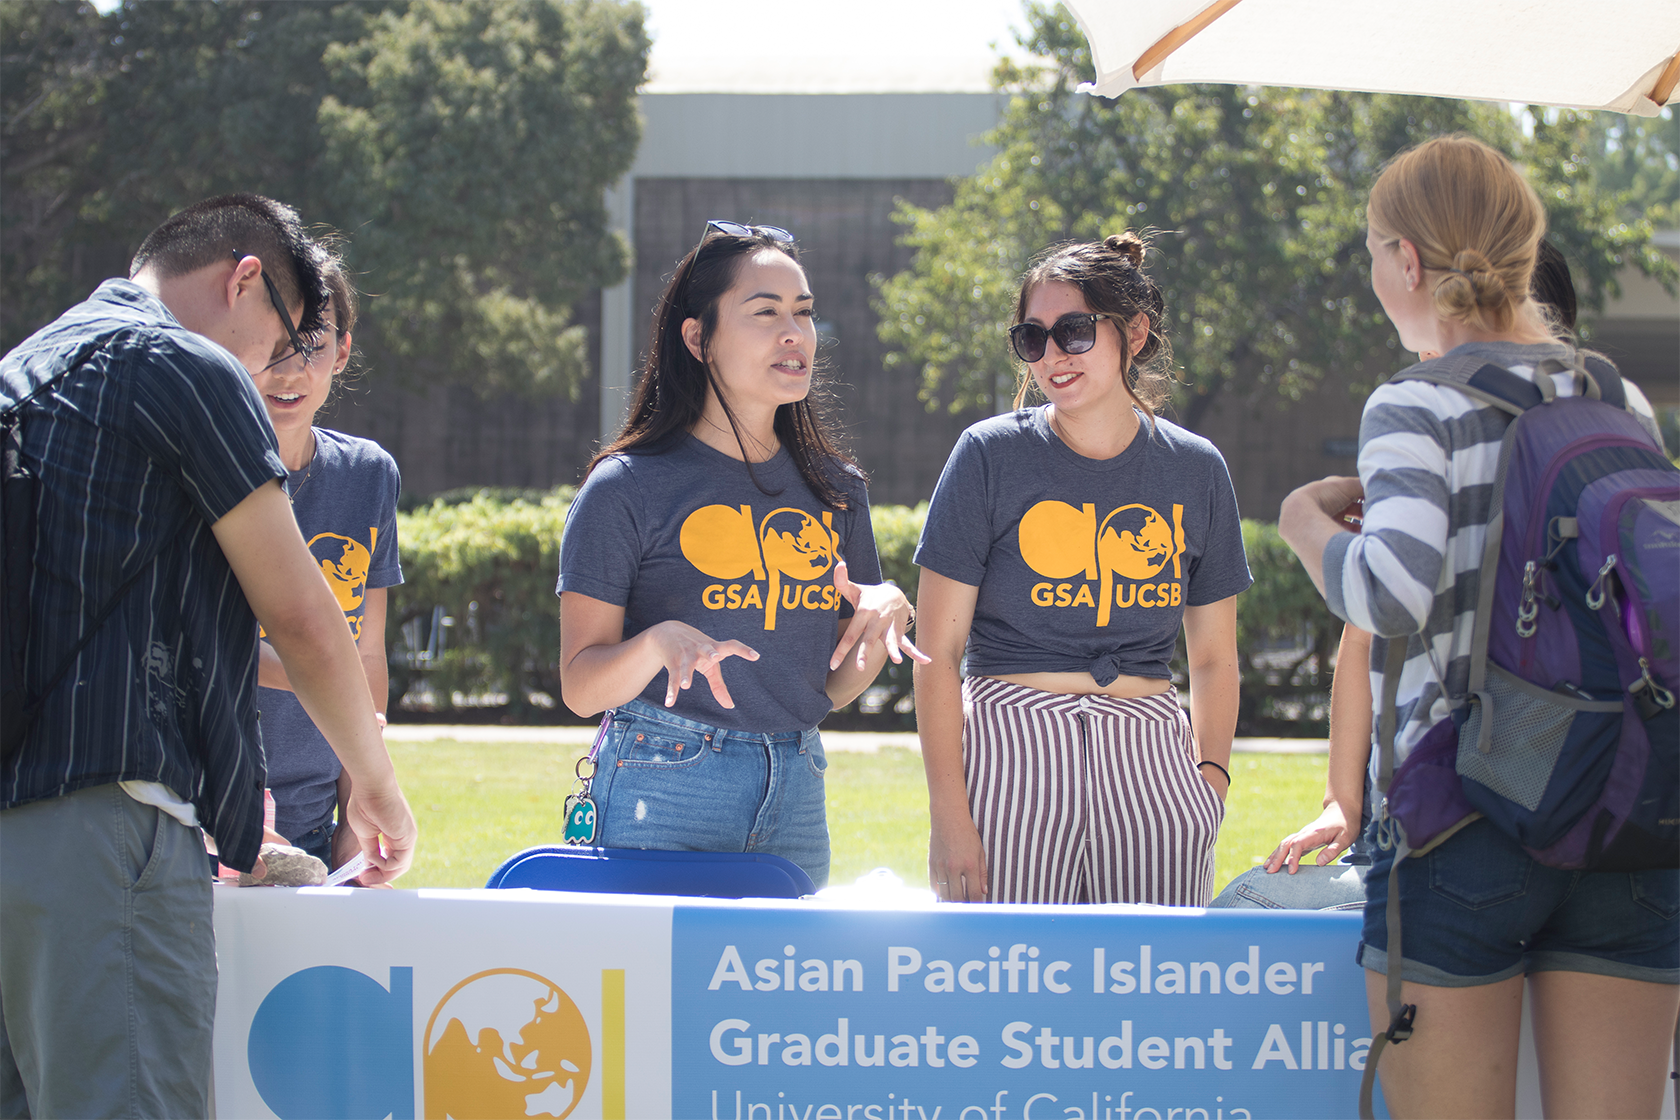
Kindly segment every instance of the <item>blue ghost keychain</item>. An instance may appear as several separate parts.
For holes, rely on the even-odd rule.
[[[566,801],[563,842],[568,845],[591,845],[594,841],[597,824],[597,812],[595,803],[587,794],[588,780],[580,777],[582,792],[574,792]]]
[[[604,740],[610,729],[614,711],[610,709],[603,714],[601,725],[590,751],[578,760],[575,770],[576,776],[572,790],[564,804],[564,821],[562,841],[567,845],[580,846],[593,844],[597,833],[598,820],[597,805],[590,796],[590,790],[596,771],[596,759]]]

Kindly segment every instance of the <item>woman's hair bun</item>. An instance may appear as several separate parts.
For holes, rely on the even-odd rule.
[[[1463,318],[1476,309],[1497,311],[1509,303],[1514,304],[1504,278],[1483,253],[1475,249],[1463,249],[1455,254],[1446,276],[1435,289],[1435,301],[1438,309],[1454,318]]]
[[[1134,230],[1127,230],[1122,233],[1106,237],[1103,244],[1109,250],[1120,254],[1135,268],[1141,268],[1147,244]]]

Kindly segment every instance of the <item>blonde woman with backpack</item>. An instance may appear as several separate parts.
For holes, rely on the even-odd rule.
[[[1405,930],[1399,1003],[1415,1007],[1413,1033],[1398,1044],[1372,1048],[1393,1116],[1512,1117],[1523,999],[1530,997],[1547,1116],[1656,1116],[1680,995],[1680,871],[1568,871],[1543,864],[1485,817],[1459,827],[1424,856],[1396,861],[1397,845],[1383,845],[1378,820],[1359,959],[1366,969],[1373,1038],[1389,1033],[1387,895],[1395,873]],[[1373,676],[1377,721],[1394,725],[1393,762],[1398,767],[1467,697],[1480,567],[1506,414],[1457,389],[1416,379],[1380,385],[1367,402],[1360,434],[1359,479],[1331,478],[1300,488],[1284,502],[1278,526],[1338,616],[1374,634],[1371,666],[1384,667],[1391,642],[1407,642],[1392,712],[1386,713],[1381,673]],[[1367,207],[1373,288],[1408,351],[1440,353],[1443,363],[1472,356],[1534,382],[1549,378],[1560,397],[1576,393],[1574,347],[1555,339],[1527,293],[1546,216],[1534,191],[1504,156],[1476,139],[1456,136],[1435,139],[1396,157],[1377,178]],[[1344,533],[1332,516],[1363,493],[1363,532]]]

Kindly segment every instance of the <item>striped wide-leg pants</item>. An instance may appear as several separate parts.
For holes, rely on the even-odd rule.
[[[963,682],[963,750],[970,809],[987,856],[989,899],[996,902],[1064,903],[1145,903],[1204,907],[1211,897],[1215,845],[1224,805],[1199,774],[1189,726],[1173,690],[1135,700],[1050,693],[986,677],[969,677]]]

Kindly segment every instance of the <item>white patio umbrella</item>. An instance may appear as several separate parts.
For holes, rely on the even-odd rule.
[[[1403,93],[1610,110],[1652,116],[1680,98],[1680,0],[1065,0],[1090,42],[1098,79],[1085,90],[1113,98],[1133,86],[1209,82]]]

